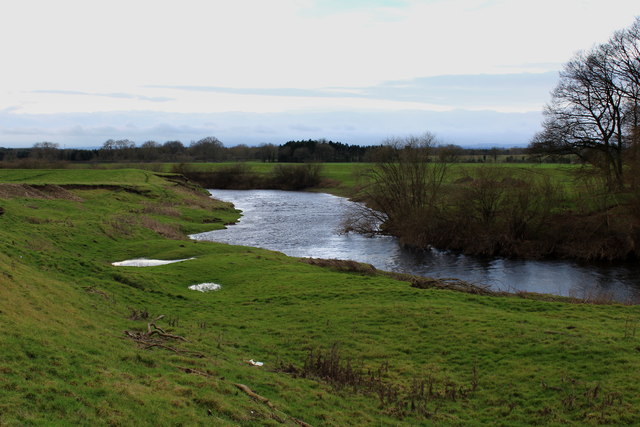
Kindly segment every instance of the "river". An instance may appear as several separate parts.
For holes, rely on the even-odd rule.
[[[474,257],[438,250],[417,251],[402,248],[394,237],[386,236],[367,237],[353,233],[342,234],[340,230],[343,219],[353,207],[353,203],[344,198],[322,193],[291,192],[274,190],[210,190],[213,197],[232,203],[244,213],[238,223],[225,229],[192,235],[194,239],[257,247],[283,252],[288,256],[341,259],[348,259],[371,264],[379,269],[439,278],[457,278],[477,284],[489,285],[492,289],[513,292],[522,291],[544,293],[581,298],[602,298],[625,302],[640,302],[640,268],[632,265],[597,265],[563,261],[537,261]]]

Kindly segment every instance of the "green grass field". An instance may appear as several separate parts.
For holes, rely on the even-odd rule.
[[[50,425],[300,425],[300,420],[312,425],[486,425],[635,424],[640,417],[640,392],[636,373],[640,368],[639,308],[617,305],[592,305],[503,296],[483,296],[445,290],[412,288],[409,283],[374,274],[333,271],[265,250],[188,240],[184,234],[219,228],[239,215],[227,204],[210,200],[203,193],[144,170],[0,170],[0,381],[0,426]],[[327,356],[331,348],[339,349],[322,379],[304,366],[310,351]],[[140,257],[191,260],[157,267],[113,267],[111,262]],[[204,293],[188,290],[189,285],[211,281],[223,286],[219,291]],[[324,170],[335,181],[349,174],[339,164]],[[249,359],[265,362],[262,368],[248,364]],[[236,384],[247,386],[255,395],[248,394]]]
[[[452,182],[468,174],[472,174],[480,168],[496,168],[500,170],[506,170],[515,177],[527,180],[533,177],[548,177],[571,193],[575,192],[575,172],[581,167],[577,165],[535,163],[451,163],[448,181]],[[366,174],[376,165],[372,163],[322,163],[321,168],[321,175],[324,179],[321,187],[315,190],[342,196],[349,196],[367,181]],[[178,165],[171,163],[114,163],[99,165],[107,170],[119,170],[123,168],[140,168],[163,172],[171,172]],[[252,173],[259,175],[268,175],[279,163],[245,162],[242,164]],[[222,162],[218,163],[188,163],[190,169],[202,171],[213,171],[239,164],[232,162]],[[72,168],[85,168],[91,165],[71,164]]]

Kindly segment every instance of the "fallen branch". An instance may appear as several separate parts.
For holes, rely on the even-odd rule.
[[[261,402],[265,404],[270,408],[275,411],[277,411],[288,417],[290,419],[297,424],[303,427],[314,427],[309,424],[303,421],[291,416],[286,414],[281,411],[277,410],[275,406],[270,400],[254,392],[246,385],[237,383],[233,383],[234,387],[235,386],[252,398]]]
[[[178,353],[185,353],[164,343],[168,339],[183,341],[187,342],[188,340],[184,337],[168,333],[163,329],[157,326],[154,322],[164,317],[164,315],[159,315],[154,321],[147,324],[147,331],[124,331],[125,335],[133,340],[146,350],[153,347],[159,347]],[[198,357],[203,357],[199,354],[194,354]],[[145,310],[145,314],[148,315]]]
[[[273,409],[275,409],[275,406],[266,398],[257,394],[250,389],[250,388],[243,384],[233,383],[234,387],[235,386],[244,392],[251,397],[261,402],[266,404],[268,406]]]
[[[313,427],[313,426],[305,422],[294,417],[289,416],[291,417],[289,418],[297,424],[303,427]]]
[[[148,349],[152,347],[158,347],[166,349],[172,351],[177,354],[178,352],[179,354],[179,350],[175,349],[176,348],[171,347],[158,343],[153,343],[151,344],[143,344],[144,348],[144,349]]]
[[[85,288],[83,289],[88,293],[96,294],[101,296],[106,299],[110,299],[109,295],[105,292],[98,289],[92,286],[83,287]]]
[[[178,339],[176,340],[188,341],[187,339],[181,336],[171,334],[167,333],[161,328],[157,327],[154,323],[149,323],[148,326],[148,331],[146,335],[150,337],[151,336],[155,334],[165,338]],[[150,329],[153,327],[155,329]]]

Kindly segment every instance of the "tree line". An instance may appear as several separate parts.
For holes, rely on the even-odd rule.
[[[256,146],[239,145],[227,147],[215,137],[210,136],[186,145],[180,141],[172,140],[162,143],[147,141],[139,145],[128,139],[115,140],[110,139],[103,143],[101,147],[93,149],[61,148],[59,144],[50,142],[39,142],[28,148],[0,148],[0,160],[4,165],[13,164],[20,166],[37,165],[43,162],[168,162],[180,163],[201,162],[238,162],[251,161],[289,163],[362,162],[377,162],[384,161],[393,155],[387,141],[377,145],[352,145],[324,139],[292,140],[280,145],[270,144],[263,144]],[[487,163],[506,162],[529,162],[540,160],[530,155],[525,147],[499,148],[465,148],[455,145],[444,145],[433,148],[437,158],[439,153],[446,153],[450,157],[458,161]],[[551,159],[556,162],[569,162],[569,157]]]

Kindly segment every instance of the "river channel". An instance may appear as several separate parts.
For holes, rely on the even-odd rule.
[[[353,207],[353,203],[344,198],[322,193],[290,192],[271,190],[210,190],[213,197],[233,203],[243,214],[238,223],[225,229],[191,235],[194,239],[257,247],[283,252],[288,256],[340,259],[348,259],[371,264],[379,269],[439,278],[458,278],[474,283],[488,285],[493,289],[512,292],[526,291],[584,298],[605,298],[625,302],[640,302],[640,267],[628,265],[596,265],[562,261],[537,261],[474,257],[437,250],[417,251],[403,248],[394,237],[386,236],[368,237],[352,233],[343,234],[340,230],[343,219]]]

